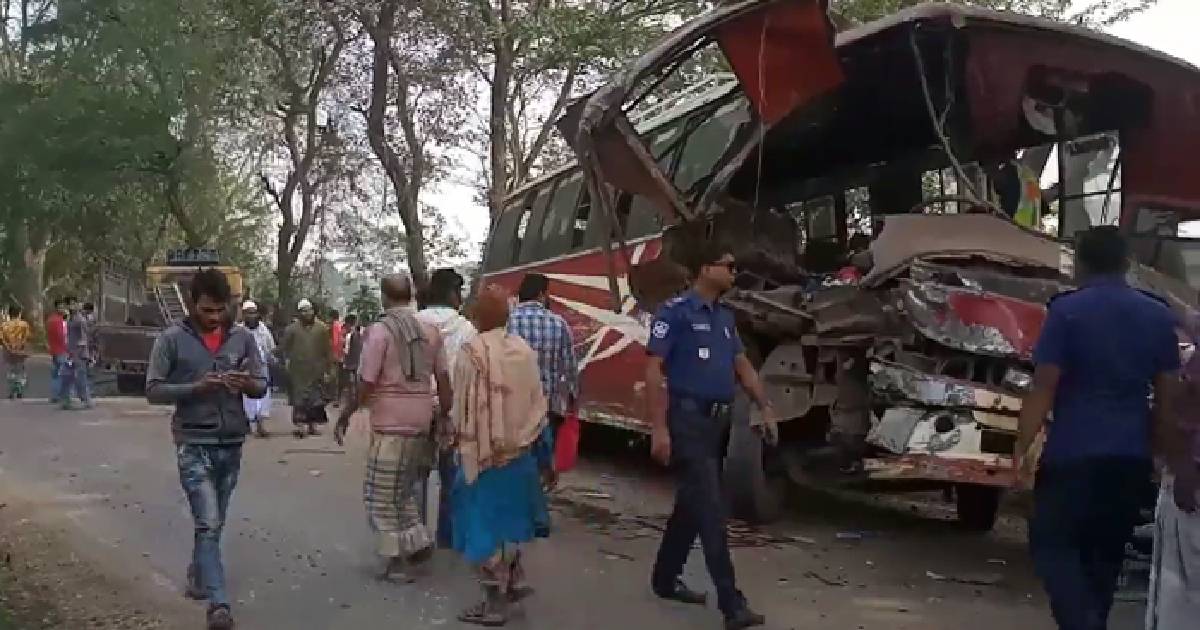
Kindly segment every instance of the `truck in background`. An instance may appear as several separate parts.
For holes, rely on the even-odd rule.
[[[151,349],[158,335],[173,323],[187,317],[187,297],[191,279],[200,269],[215,268],[227,277],[232,290],[230,314],[235,317],[243,296],[243,280],[240,268],[221,264],[218,250],[189,248],[168,250],[164,264],[147,267],[142,277],[107,264],[98,275],[97,298],[97,324],[95,330],[97,354],[97,371],[114,379],[119,394],[137,394],[142,392]]]

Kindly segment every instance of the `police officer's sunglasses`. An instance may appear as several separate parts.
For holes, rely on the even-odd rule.
[[[724,267],[728,269],[730,273],[734,274],[738,274],[738,267],[736,261],[717,261],[705,266]]]

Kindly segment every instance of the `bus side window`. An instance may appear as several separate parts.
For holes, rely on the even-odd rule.
[[[695,127],[688,126],[689,132],[681,153],[676,171],[670,174],[681,192],[686,193],[697,181],[711,173],[713,167],[731,141],[739,125],[748,119],[744,104],[739,100],[724,105],[714,112],[710,111],[699,113],[705,119],[688,121]]]
[[[573,249],[580,202],[580,196],[582,185],[582,173],[576,172],[561,182],[548,210],[547,220],[553,222],[554,228],[548,237],[542,258],[548,258],[565,254]]]
[[[498,219],[492,233],[486,264],[486,271],[494,271],[506,268],[512,265],[519,250],[518,246],[519,242],[518,229],[520,221],[525,213],[513,206],[505,210]]]
[[[642,196],[624,193],[618,203],[618,213],[621,220],[625,238],[630,240],[658,233],[662,231],[661,215],[651,202]]]
[[[527,226],[522,230],[521,242],[518,263],[527,263],[541,258],[544,249],[545,231],[548,215],[547,209],[550,201],[555,192],[557,182],[548,182],[543,186],[530,192],[526,199],[526,211],[530,213]]]
[[[581,248],[586,243],[590,245],[596,238],[587,238],[585,242],[585,237],[589,236],[589,229],[591,214],[591,200],[590,195],[585,188],[581,193],[575,213],[572,232],[571,249],[574,250]],[[596,227],[592,231],[598,228],[600,222],[596,221]]]

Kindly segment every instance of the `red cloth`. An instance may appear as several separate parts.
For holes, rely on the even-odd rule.
[[[216,354],[224,340],[224,331],[219,327],[209,333],[201,333],[202,340],[205,346],[211,353]]]
[[[330,327],[331,331],[332,354],[335,360],[339,362],[343,361],[345,350],[344,342],[345,342],[343,322],[339,321],[333,321]]]
[[[57,312],[55,312],[47,318],[46,327],[48,349],[51,355],[63,355],[68,353],[66,324],[61,314]]]
[[[573,469],[576,465],[581,431],[581,425],[577,413],[573,411],[567,413],[555,436],[554,470],[558,472],[565,472]]]

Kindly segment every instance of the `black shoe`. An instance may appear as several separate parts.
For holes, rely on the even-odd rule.
[[[184,595],[186,598],[198,601],[202,601],[207,599],[207,592],[200,587],[198,577],[195,569],[195,565],[189,564],[186,574],[187,583],[184,590]]]
[[[655,595],[663,599],[672,600],[688,604],[705,605],[707,601],[707,594],[690,589],[687,585],[680,580],[676,580],[674,584],[668,589],[664,589],[654,588]]]
[[[765,625],[765,617],[750,610],[747,606],[743,606],[733,614],[726,617],[724,626],[726,630],[740,630],[751,627]]]
[[[207,630],[231,630],[234,626],[234,624],[230,609],[227,605],[220,605],[209,608],[207,615]]]

